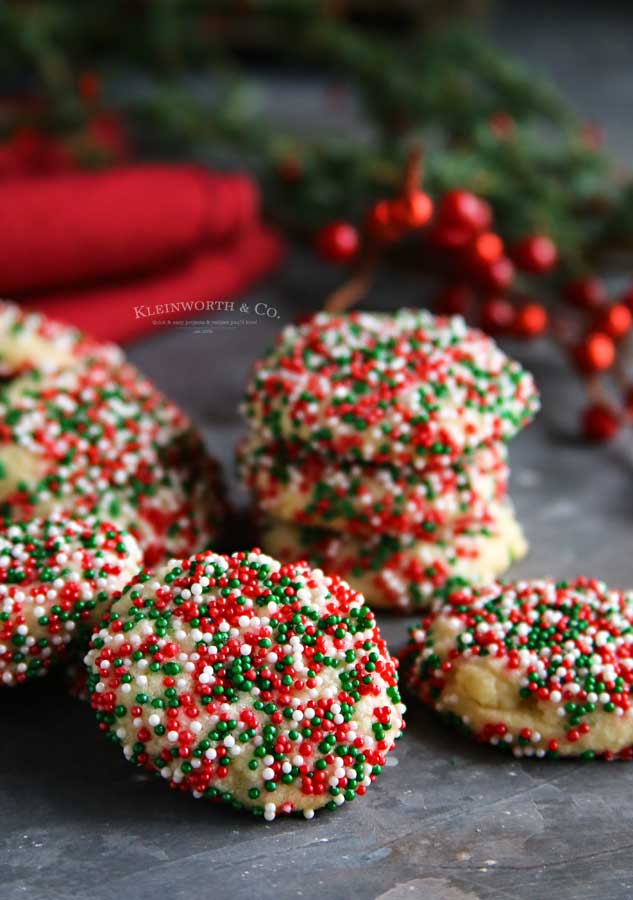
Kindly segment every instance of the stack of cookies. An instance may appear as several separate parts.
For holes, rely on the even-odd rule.
[[[488,336],[468,327],[461,318],[436,317],[425,311],[403,309],[392,315],[361,313],[338,315],[319,313],[304,324],[285,328],[272,351],[255,365],[243,408],[251,430],[238,451],[241,478],[253,493],[258,512],[262,517],[262,544],[268,552],[286,559],[303,559],[346,578],[373,606],[409,610],[423,606],[457,586],[490,582],[526,552],[526,543],[507,495],[508,477],[506,442],[534,417],[539,402],[532,376],[504,354]]]

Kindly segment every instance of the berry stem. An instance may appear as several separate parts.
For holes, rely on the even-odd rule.
[[[424,151],[421,142],[417,141],[410,148],[405,166],[402,184],[402,195],[405,197],[413,193],[422,184]]]
[[[590,403],[594,403],[604,405],[609,405],[609,399],[604,384],[598,375],[594,375],[585,379],[585,385],[587,397]]]
[[[336,289],[330,293],[325,302],[324,307],[325,311],[336,314],[343,313],[357,304],[368,292],[373,282],[379,254],[375,251],[370,254],[364,255],[356,270],[349,279]]]

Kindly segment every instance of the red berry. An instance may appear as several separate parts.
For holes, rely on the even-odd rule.
[[[508,288],[512,283],[514,279],[514,267],[511,261],[506,257],[501,257],[491,262],[483,262],[478,265],[473,275],[482,286],[491,291],[502,291]]]
[[[29,167],[37,163],[43,147],[46,141],[46,136],[33,127],[28,126],[24,126],[16,129],[12,135],[9,142],[13,148],[17,157]]]
[[[459,315],[466,316],[471,310],[475,299],[473,290],[468,284],[453,284],[442,290],[435,300],[435,308],[438,313],[448,315]]]
[[[392,205],[391,215],[394,222],[406,228],[420,228],[426,225],[430,221],[433,211],[433,204],[431,198],[423,191],[419,190],[415,190],[402,199],[394,201]]]
[[[502,297],[496,297],[488,300],[483,303],[481,309],[481,326],[483,330],[491,334],[507,333],[511,330],[514,324],[515,316],[515,309],[509,301]]]
[[[623,338],[629,331],[631,327],[633,319],[631,312],[627,306],[623,303],[616,303],[599,315],[596,321],[596,329],[605,333],[615,340]]]
[[[0,175],[20,175],[44,172],[48,173],[69,170],[75,167],[73,158],[65,142],[56,136],[42,134],[34,128],[26,126],[16,129],[10,138],[0,146]]]
[[[83,100],[88,101],[92,101],[98,98],[101,92],[101,82],[98,75],[89,71],[85,71],[79,75],[78,82],[78,91]]]
[[[585,337],[581,344],[577,346],[573,352],[574,359],[579,369],[586,373],[593,373],[609,369],[615,361],[616,351],[613,339],[608,335],[602,332],[592,332]]]
[[[557,246],[547,235],[528,235],[512,247],[512,258],[518,269],[533,273],[541,273],[551,270],[556,264],[558,257]]]
[[[132,150],[128,133],[121,118],[115,114],[106,112],[101,112],[90,120],[86,128],[86,136],[91,145],[99,150],[102,155],[106,155],[111,162],[126,160],[131,154]]]
[[[472,231],[464,226],[445,224],[436,224],[426,236],[429,242],[436,247],[447,251],[460,250],[468,246],[472,240]]]
[[[497,138],[502,139],[510,138],[514,135],[516,128],[515,120],[508,113],[502,112],[493,114],[489,119],[488,123],[491,131]]]
[[[359,248],[359,236],[356,228],[348,222],[342,221],[334,221],[320,229],[316,236],[316,249],[322,257],[330,261],[339,262],[348,262],[356,256]]]
[[[582,412],[581,423],[584,436],[589,440],[599,442],[607,441],[613,438],[619,430],[620,424],[620,417],[617,411],[612,407],[606,404],[600,403],[592,403]]]
[[[368,230],[374,239],[381,241],[389,241],[396,240],[401,233],[401,229],[397,222],[394,221],[393,214],[393,204],[386,200],[382,200],[375,203],[370,209],[367,215],[366,224]]]
[[[519,309],[516,314],[514,325],[514,329],[517,335],[524,338],[533,338],[542,335],[547,329],[549,322],[548,314],[545,308],[539,303],[528,303]]]
[[[599,279],[591,277],[586,277],[571,281],[564,287],[564,298],[571,304],[580,308],[587,309],[595,309],[601,306],[606,300],[606,292],[603,284]]]
[[[503,257],[504,249],[504,245],[502,239],[496,234],[492,232],[482,232],[474,241],[472,250],[473,258],[476,263],[492,263]]]
[[[442,198],[438,215],[443,224],[459,225],[477,233],[486,230],[492,222],[492,212],[488,203],[471,192],[457,189],[448,191]]]
[[[604,131],[600,126],[595,123],[587,122],[582,129],[581,136],[584,144],[591,150],[598,151],[603,146],[605,137]]]

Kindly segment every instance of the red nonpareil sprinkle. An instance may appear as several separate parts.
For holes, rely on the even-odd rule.
[[[410,690],[445,714],[463,717],[463,721],[481,740],[510,747],[517,756],[541,756],[552,754],[629,758],[633,737],[633,725],[628,714],[633,683],[633,593],[609,589],[605,584],[588,577],[569,582],[538,581],[492,586],[478,591],[462,592],[434,611],[419,627],[411,630],[411,641],[405,652],[406,682]],[[516,691],[516,702],[501,734],[498,722],[485,724],[485,704],[480,707],[481,714],[471,721],[467,699],[451,676],[465,666],[480,667],[487,678],[494,677]],[[453,666],[448,675],[441,664],[449,657]],[[450,640],[436,641],[436,635],[451,634]],[[600,736],[596,745],[593,732],[600,723]],[[613,745],[605,747],[605,734],[610,736]],[[490,658],[492,647],[496,648],[493,665]]]
[[[275,555],[290,559],[302,558],[344,577],[365,594],[369,604],[401,610],[424,606],[459,583],[480,583],[496,577],[525,552],[525,542],[506,498],[505,443],[532,418],[539,404],[533,378],[503,353],[492,340],[457,317],[436,317],[425,311],[402,309],[392,315],[361,313],[338,315],[322,313],[282,331],[273,350],[255,364],[243,409],[251,431],[238,453],[241,478],[253,493],[257,511],[266,517],[263,543]],[[504,247],[497,236],[483,227],[470,237],[484,262],[503,262]],[[448,203],[463,212],[486,213],[467,196],[451,196]]]
[[[47,372],[56,370],[65,365],[74,364],[85,359],[96,359],[112,365],[120,365],[123,359],[122,351],[115,345],[97,341],[65,323],[58,322],[40,314],[27,312],[14,304],[0,301],[0,374],[4,377],[14,377],[33,369]]]
[[[320,312],[305,324],[284,328],[274,349],[256,365],[248,390],[244,410],[254,432],[266,443],[294,443],[333,459],[344,458],[424,468],[432,457],[444,462],[456,459],[473,450],[512,437],[535,413],[539,403],[532,378],[479,331],[468,328],[461,318],[436,317],[422,310],[401,310],[393,316],[364,313],[336,316]]]
[[[490,527],[490,503],[506,497],[508,474],[504,445],[478,451],[472,459],[447,465],[430,465],[423,470],[396,466],[378,466],[342,461],[330,462],[314,454],[301,455],[286,446],[267,447],[259,445],[255,439],[245,442],[238,454],[240,473],[245,484],[253,492],[259,509],[274,517],[282,517],[299,525],[311,525],[343,531],[347,534],[371,537],[378,533],[410,536],[422,541],[434,541],[449,527],[454,534],[477,533]]]
[[[62,516],[55,516],[49,519],[35,519],[29,522],[5,524],[0,530],[0,683],[13,686],[33,677],[44,675],[52,664],[65,656],[70,642],[90,630],[108,610],[125,585],[138,571],[142,560],[140,548],[130,535],[109,523],[75,521]]]
[[[186,416],[166,400],[133,366],[90,358],[44,376],[37,370],[0,386],[0,399],[5,427],[0,437],[4,446],[13,448],[20,462],[0,468],[0,515],[25,520],[53,509],[71,510],[74,516],[94,515],[124,523],[144,547],[147,564],[208,544],[216,535],[224,509],[217,467],[208,457],[201,440]]]
[[[162,775],[173,786],[198,796],[246,807],[269,820],[281,813],[302,811],[309,819],[321,805],[332,809],[362,793],[378,774],[403,727],[403,710],[397,687],[397,668],[361,595],[336,576],[327,577],[304,564],[284,565],[256,550],[227,557],[207,552],[168,565],[154,574],[142,572],[126,589],[93,639],[86,660],[89,670],[88,688],[99,722],[122,747],[127,758]],[[124,637],[113,626],[122,621]]]

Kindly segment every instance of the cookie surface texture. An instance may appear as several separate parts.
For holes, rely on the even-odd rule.
[[[507,356],[486,334],[468,327],[461,317],[437,317],[423,310],[403,309],[392,315],[357,312],[346,315],[318,314],[302,325],[285,327],[272,351],[257,363],[247,391],[244,412],[254,433],[265,443],[295,443],[334,460],[339,458],[424,467],[431,460],[446,462],[471,454],[475,449],[510,439],[534,416],[539,402],[532,376]]]
[[[90,523],[58,517],[21,523],[5,523],[0,529],[0,683],[12,686],[46,673],[51,664],[65,657],[70,645],[77,639],[81,631],[87,631],[98,622],[129,580],[139,571],[142,561],[140,548],[133,537],[108,523]]]
[[[575,756],[631,759],[633,743],[633,715],[631,711],[631,686],[633,682],[633,591],[610,590],[603,582],[581,577],[572,582],[528,581],[476,591],[459,591],[411,632],[411,643],[405,652],[408,690],[472,733],[478,740],[511,750],[517,756]]]
[[[473,533],[438,535],[432,540],[423,541],[411,536],[393,536],[379,533],[365,539],[323,529],[296,526],[277,521],[270,521],[262,528],[262,544],[267,551],[284,559],[306,559],[328,571],[336,571],[355,588],[363,593],[368,603],[375,608],[406,612],[426,607],[458,586],[466,584],[484,584],[497,578],[514,562],[522,558],[527,551],[527,543],[510,503],[491,504],[485,529],[478,529]]]
[[[365,793],[380,771],[403,726],[403,707],[399,698],[396,668],[364,599],[339,579],[301,565],[283,565],[258,551],[225,556],[209,553],[170,563],[155,573],[142,576],[129,586],[94,636],[87,656],[89,692],[101,726],[122,748],[126,758],[159,774],[175,788],[251,810],[269,821],[281,814],[301,812],[308,818],[320,807],[332,809]]]

